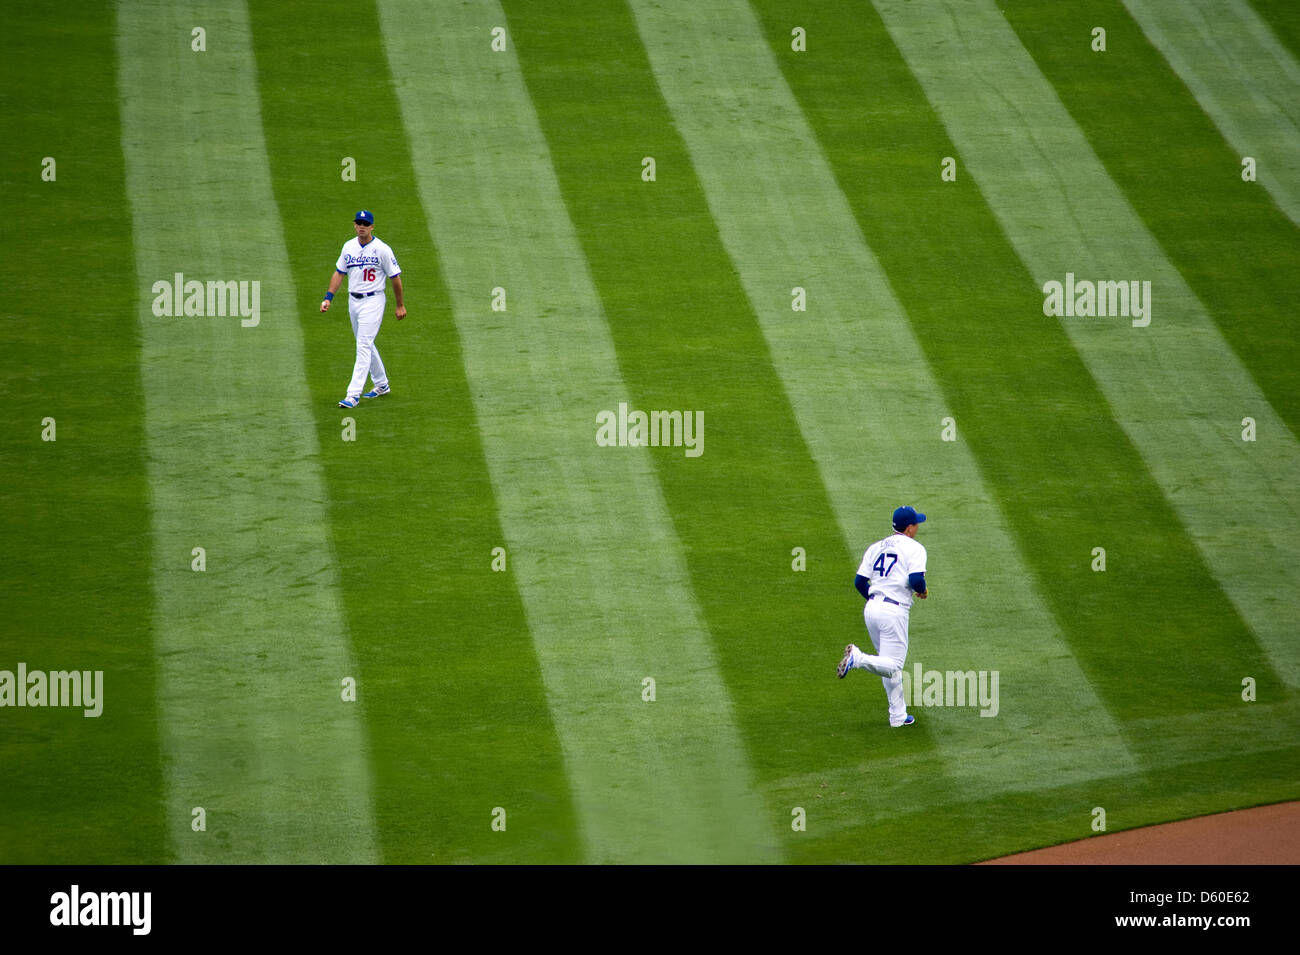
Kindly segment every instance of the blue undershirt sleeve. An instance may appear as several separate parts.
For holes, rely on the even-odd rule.
[[[859,574],[855,576],[855,587],[864,599],[868,599],[869,593],[869,579]]]
[[[925,593],[927,588],[924,572],[916,572],[909,575],[909,586],[914,592],[921,593]]]

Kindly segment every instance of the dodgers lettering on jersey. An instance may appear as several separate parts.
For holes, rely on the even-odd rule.
[[[871,545],[867,550],[857,573],[870,580],[870,590],[873,594],[878,592],[906,607],[910,607],[913,601],[913,594],[909,586],[909,574],[926,571],[926,550],[919,542],[901,533],[896,533]]]
[[[341,254],[336,264],[336,270],[348,274],[348,292],[366,293],[384,290],[387,278],[400,274],[401,270],[390,247],[377,238],[373,237],[364,247],[357,238],[353,238],[344,244]]]

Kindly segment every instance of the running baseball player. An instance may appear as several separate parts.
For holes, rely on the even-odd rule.
[[[927,518],[911,506],[896,508],[892,516],[894,534],[872,544],[867,550],[855,578],[855,586],[865,599],[864,616],[870,639],[878,655],[866,654],[853,644],[848,645],[837,669],[837,676],[842,679],[853,668],[865,669],[880,676],[887,695],[890,726],[897,727],[914,724],[915,718],[907,713],[902,686],[902,673],[908,649],[909,609],[914,598],[927,599],[928,591],[925,579],[927,551],[915,538],[920,525]]]
[[[327,312],[344,276],[348,277],[349,312],[356,343],[356,360],[346,396],[338,403],[341,408],[356,408],[361,397],[376,398],[391,392],[385,369],[375,344],[386,306],[385,285],[391,277],[394,294],[396,319],[401,320],[406,316],[400,268],[390,247],[374,235],[374,217],[370,211],[360,210],[354,217],[355,237],[344,244],[319,311]],[[374,385],[371,391],[362,393],[368,375]]]

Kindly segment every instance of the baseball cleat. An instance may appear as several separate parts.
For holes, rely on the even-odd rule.
[[[841,679],[845,677],[851,666],[853,652],[857,649],[855,645],[849,644],[845,649],[844,655],[837,667],[837,676]]]
[[[913,715],[909,714],[904,721],[895,728],[911,725],[916,721]]]
[[[371,390],[363,395],[364,398],[375,398],[389,394],[391,390],[390,386],[386,385],[384,387]]]
[[[353,408],[357,407],[359,403],[359,400],[350,396],[338,402],[338,406],[345,408]]]

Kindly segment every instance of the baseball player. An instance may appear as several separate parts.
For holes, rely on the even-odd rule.
[[[375,398],[388,394],[391,389],[375,342],[383,317],[386,303],[385,290],[387,281],[391,278],[395,300],[395,313],[398,321],[406,317],[400,268],[390,247],[374,235],[374,217],[370,211],[360,210],[354,217],[355,237],[344,244],[319,311],[326,312],[345,275],[348,279],[350,320],[356,341],[356,357],[352,378],[345,398],[339,402],[339,407],[354,408],[359,404],[368,374],[373,384],[373,390],[364,393],[365,398]]]
[[[842,679],[852,667],[880,674],[887,695],[890,726],[897,727],[914,724],[915,718],[907,713],[902,687],[902,670],[907,656],[909,612],[913,597],[927,599],[928,593],[925,577],[927,551],[915,538],[920,525],[927,517],[909,506],[896,508],[892,516],[894,534],[872,544],[867,550],[855,578],[855,586],[865,599],[864,616],[870,639],[878,655],[865,654],[853,644],[848,645],[837,669],[837,676]]]

